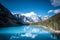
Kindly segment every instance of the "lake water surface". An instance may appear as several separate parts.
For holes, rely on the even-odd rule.
[[[31,26],[21,26],[11,27],[1,28],[0,31],[0,40],[57,40],[57,37],[52,35],[49,31],[41,26],[35,25]]]

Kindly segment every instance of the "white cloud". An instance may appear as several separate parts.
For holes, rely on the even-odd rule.
[[[49,10],[48,13],[54,12],[53,11],[53,10]]]
[[[35,12],[31,12],[22,14],[20,14],[28,17],[31,17],[31,15],[36,15]]]
[[[51,0],[52,3],[51,4],[56,7],[56,6],[60,6],[60,0]]]
[[[54,14],[60,13],[60,9],[55,9],[57,10],[49,10],[48,13],[52,13],[50,12],[56,13]]]
[[[60,9],[56,9],[58,10],[54,10],[54,13],[57,13],[55,14],[60,13]]]

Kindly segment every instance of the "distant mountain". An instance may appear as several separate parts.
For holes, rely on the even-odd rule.
[[[33,21],[34,22],[41,22],[42,20],[42,18],[37,15],[31,15],[31,17],[30,17]]]
[[[6,27],[11,26],[22,25],[22,22],[18,20],[17,19],[16,17],[12,15],[10,11],[2,5],[0,3],[0,27]]]
[[[54,29],[55,30],[60,30],[60,13],[57,14],[48,19],[41,22],[33,23],[30,25],[42,25],[50,28],[50,27]]]
[[[41,17],[40,17],[36,15],[32,15],[29,17],[26,16],[21,14],[14,14],[14,16],[16,16],[19,20],[23,21],[21,22],[25,24],[25,23],[29,23],[38,22],[42,21]]]

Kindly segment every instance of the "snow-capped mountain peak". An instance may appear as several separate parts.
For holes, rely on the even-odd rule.
[[[16,18],[17,17],[23,22],[27,23],[38,22],[42,21],[41,17],[36,14],[37,13],[31,12],[30,13],[20,14],[15,14]]]

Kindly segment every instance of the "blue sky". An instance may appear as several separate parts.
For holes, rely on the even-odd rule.
[[[55,10],[60,8],[60,5],[56,7],[54,6],[55,4],[54,5],[50,4],[54,1],[48,0],[0,0],[1,5],[2,4],[12,12],[16,12],[25,13],[34,12],[39,15],[47,15],[51,16],[55,14],[53,12],[49,13],[47,12],[50,10]]]

